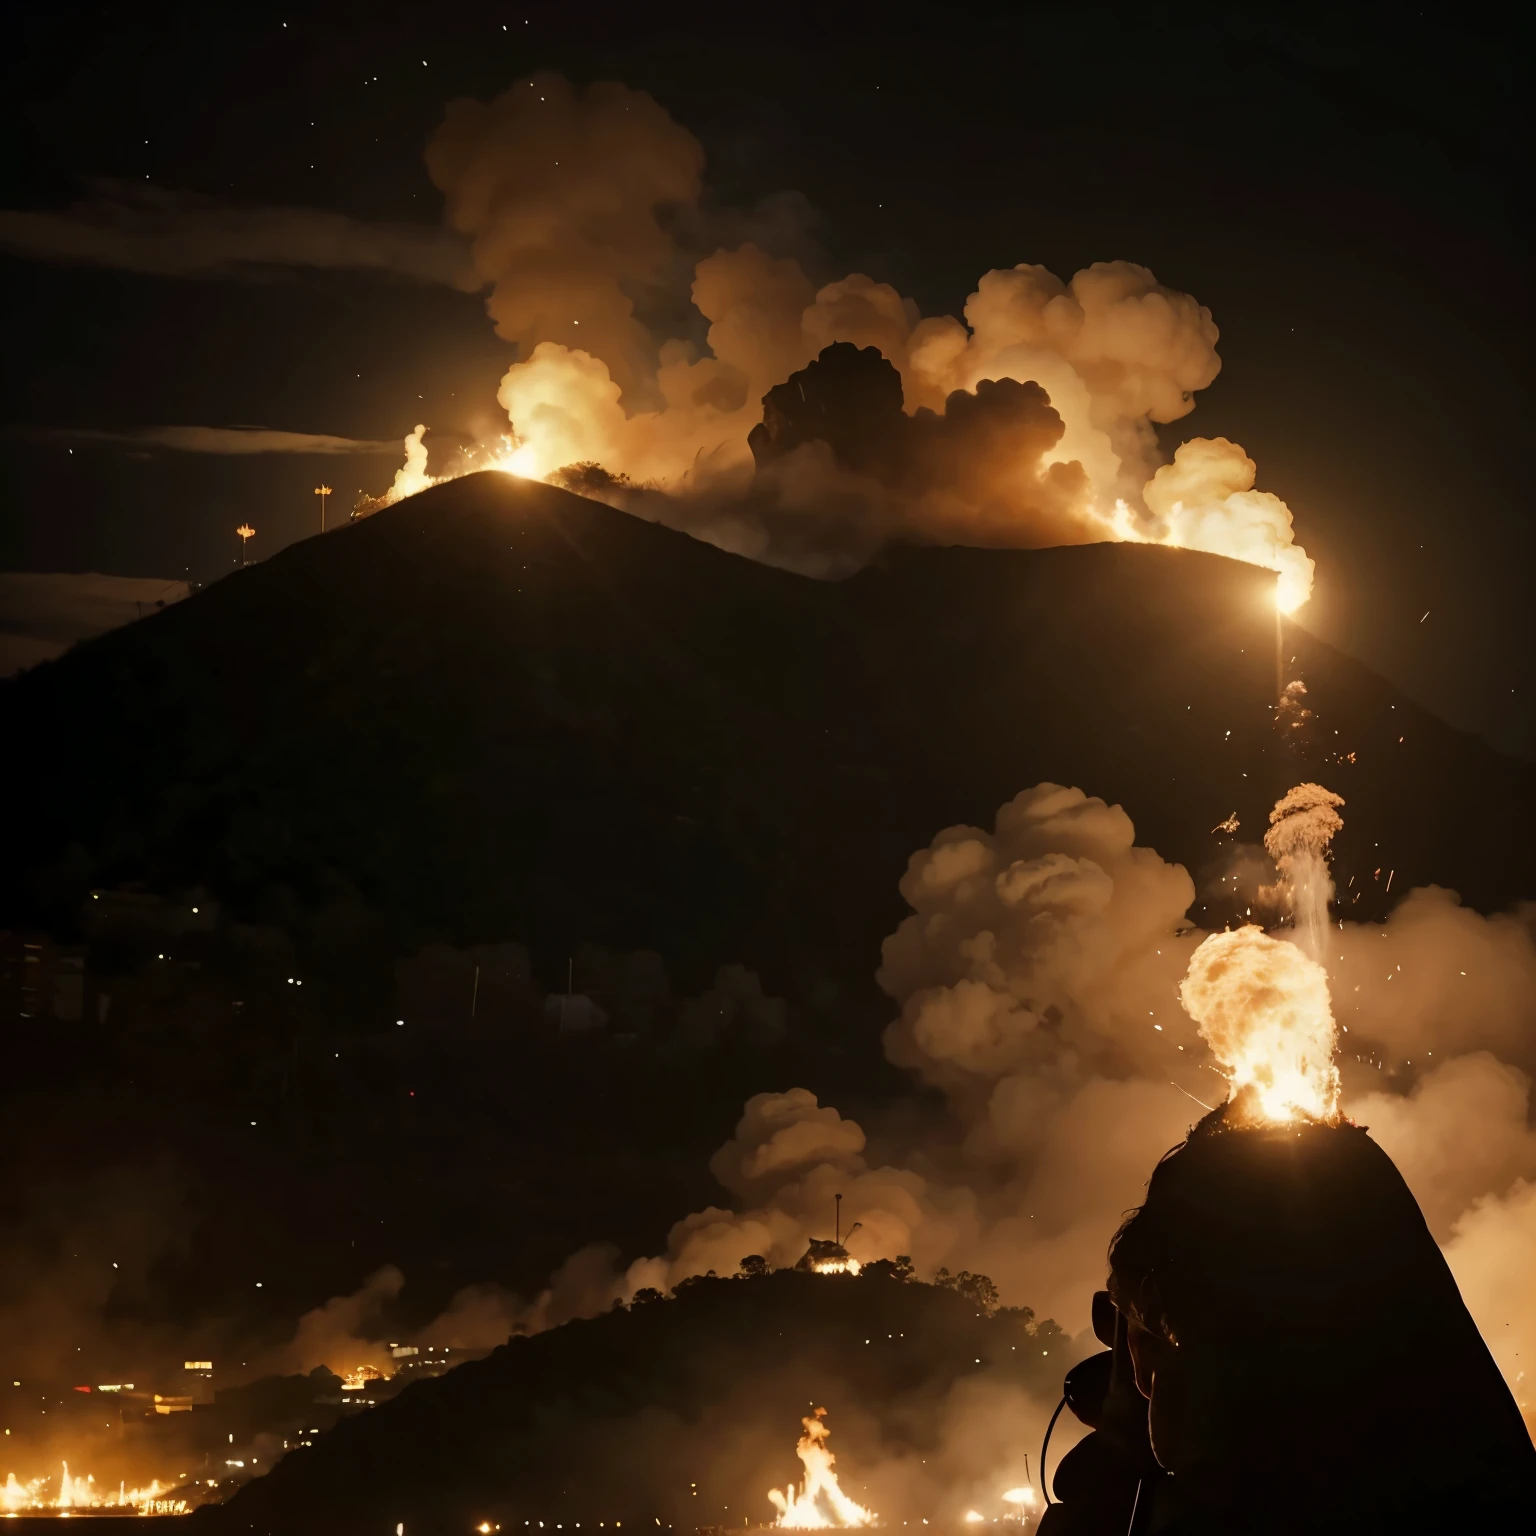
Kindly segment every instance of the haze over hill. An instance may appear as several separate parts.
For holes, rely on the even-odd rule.
[[[195,1516],[193,1530],[268,1536],[361,1536],[403,1525],[414,1536],[463,1531],[487,1519],[521,1531],[524,1521],[630,1528],[762,1525],[774,1517],[766,1490],[800,1478],[793,1448],[802,1416],[825,1406],[845,1493],[890,1517],[955,1522],[972,1503],[1000,1509],[1003,1490],[1023,1484],[1068,1358],[1066,1337],[1050,1322],[1036,1327],[1027,1309],[996,1311],[952,1290],[877,1275],[851,1277],[782,1272],[753,1279],[699,1279],[668,1302],[657,1298],[508,1345],[328,1432],[310,1449],[297,1450],[230,1502]],[[1055,1455],[1074,1438],[1064,1426]]]
[[[688,977],[738,959],[797,992],[867,974],[898,910],[894,877],[939,825],[982,822],[1022,785],[1051,778],[1126,804],[1144,840],[1199,874],[1222,852],[1210,829],[1233,813],[1255,843],[1270,803],[1301,775],[1326,779],[1350,804],[1337,870],[1352,914],[1373,914],[1392,885],[1442,883],[1483,908],[1515,899],[1532,845],[1532,771],[1435,721],[1362,667],[1286,622],[1280,672],[1304,679],[1313,717],[1283,743],[1273,721],[1277,668],[1272,575],[1216,557],[1131,544],[1025,551],[900,547],[844,582],[819,582],[763,566],[552,487],[487,473],[444,484],[347,529],[301,543],[149,619],[86,643],[6,685],[0,699],[20,805],[4,897],[8,914],[67,921],[91,885],[209,886],[245,913],[287,921],[339,906],[373,913],[397,953],[430,938],[524,940],[550,966],[581,941],[657,948]],[[1478,816],[1423,813],[1477,805]]]

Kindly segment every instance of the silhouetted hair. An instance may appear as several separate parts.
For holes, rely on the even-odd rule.
[[[1307,1124],[1232,1129],[1222,1109],[1207,1117],[1153,1170],[1144,1205],[1125,1221],[1110,1247],[1110,1294],[1131,1320],[1200,1353],[1202,1431],[1231,1465],[1236,1488],[1279,1476],[1286,1495],[1366,1507],[1377,1497],[1434,1495],[1518,1498],[1536,1491],[1536,1448],[1410,1191],[1393,1163],[1360,1126]]]

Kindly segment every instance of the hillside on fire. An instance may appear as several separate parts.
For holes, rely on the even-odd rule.
[[[843,1492],[874,1511],[950,1524],[972,1504],[994,1506],[1007,1487],[1027,1482],[1026,1459],[1039,1451],[1037,1405],[1053,1403],[1067,1359],[1065,1335],[1023,1309],[997,1308],[983,1277],[962,1276],[960,1288],[902,1280],[900,1266],[884,1262],[857,1276],[787,1272],[687,1281],[668,1299],[642,1292],[631,1306],[505,1344],[488,1357],[416,1386],[295,1451],[224,1506],[205,1508],[192,1521],[196,1531],[335,1536],[403,1527],[414,1536],[463,1531],[484,1520],[503,1527],[741,1527],[774,1523],[769,1490],[800,1480],[794,1444],[802,1418],[823,1407]]]
[[[1339,885],[1354,916],[1379,914],[1393,886],[1439,882],[1484,909],[1509,902],[1533,850],[1534,771],[1437,722],[1363,667],[1275,615],[1271,573],[1211,555],[1123,543],[1026,551],[896,546],[847,580],[822,582],[760,564],[557,488],[488,472],[444,484],[228,577],[189,599],[23,674],[0,691],[0,729],[29,750],[9,763],[16,819],[2,893],[6,918],[69,928],[92,887],[207,888],[241,916],[287,929],[315,979],[432,941],[520,940],[551,973],[580,942],[656,949],[689,984],[728,960],[752,966],[781,995],[867,999],[871,960],[898,912],[895,883],[908,855],[942,825],[982,821],[1021,785],[1050,778],[1132,805],[1146,839],[1198,875],[1236,838],[1256,842],[1268,807],[1299,776],[1324,774],[1350,804],[1350,839],[1338,851]],[[1276,679],[1303,684],[1276,712]]]

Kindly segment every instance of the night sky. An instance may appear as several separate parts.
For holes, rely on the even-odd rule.
[[[13,13],[5,65],[6,210],[55,210],[93,198],[187,192],[241,207],[321,208],[361,221],[437,225],[441,202],[422,165],[422,147],[453,97],[490,97],[537,68],[646,88],[705,145],[711,201],[737,207],[792,188],[814,209],[815,276],[862,270],[915,296],[925,313],[956,313],[984,270],[1031,260],[1065,276],[1095,260],[1137,261],[1212,309],[1224,369],[1190,416],[1165,430],[1167,450],[1189,435],[1231,436],[1258,461],[1260,486],[1286,498],[1320,578],[1301,622],[1379,669],[1450,721],[1526,755],[1536,749],[1526,453],[1528,295],[1515,192],[1524,126],[1519,49],[1490,23],[1436,9],[1382,23],[1337,13],[1314,27],[1283,13],[1108,14],[1019,7],[1007,18],[971,9],[746,7],[371,7],[55,7]],[[497,421],[496,382],[515,355],[492,331],[480,296],[382,274],[266,268],[255,275],[151,275],[5,254],[6,440],[0,568],[209,579],[230,568],[238,522],[255,524],[262,555],[313,530],[317,483],[336,486],[333,512],[386,485],[400,458],[190,455],[58,434],[241,424],[362,439],[399,439],[419,420],[445,435]]]

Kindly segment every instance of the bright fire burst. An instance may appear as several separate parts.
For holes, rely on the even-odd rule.
[[[21,1482],[12,1471],[0,1492],[0,1507],[8,1516],[32,1511],[117,1510],[132,1509],[142,1516],[186,1514],[190,1508],[186,1500],[172,1496],[172,1490],[153,1479],[146,1487],[130,1488],[121,1483],[114,1489],[100,1487],[90,1476],[72,1476],[66,1460],[58,1479],[43,1477]]]
[[[799,1492],[792,1484],[782,1491],[776,1488],[769,1491],[769,1498],[779,1510],[776,1526],[789,1529],[821,1529],[871,1526],[877,1522],[877,1516],[844,1494],[834,1470],[835,1457],[827,1447],[829,1432],[824,1422],[826,1410],[818,1407],[813,1415],[802,1420],[804,1431],[797,1444],[796,1453],[805,1468],[804,1482]]]
[[[861,1265],[859,1261],[850,1257],[845,1259],[819,1261],[812,1265],[813,1272],[820,1274],[846,1274],[857,1275],[861,1269]]]
[[[1209,936],[1195,951],[1180,989],[1181,999],[1232,1085],[1233,1097],[1264,1121],[1281,1122],[1297,1118],[1336,1119],[1340,1082],[1333,1059],[1337,1035],[1324,968],[1291,942],[1270,937],[1255,925]]]
[[[1337,1122],[1341,1084],[1334,1058],[1338,1038],[1323,960],[1332,884],[1327,864],[1331,839],[1343,824],[1338,812],[1344,800],[1318,784],[1304,783],[1293,788],[1275,806],[1264,845],[1276,862],[1278,881],[1262,893],[1290,914],[1296,942],[1273,938],[1253,924],[1207,937],[1194,952],[1180,988],[1180,998],[1231,1084],[1237,1119],[1272,1124],[1297,1119]]]

